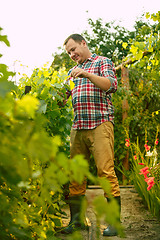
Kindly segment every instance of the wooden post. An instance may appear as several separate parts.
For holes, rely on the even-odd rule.
[[[128,68],[127,68],[122,65],[121,68],[121,79],[122,85],[126,90],[127,92],[129,89],[129,72]],[[122,120],[123,122],[127,119],[128,115],[129,106],[127,98],[124,98],[123,102],[122,100]],[[123,161],[123,166],[125,170],[129,170],[129,150],[127,150],[125,157]],[[124,186],[126,182],[126,178],[124,174],[122,179],[123,181]],[[129,131],[129,126],[126,125],[126,130]]]
[[[31,86],[25,86],[25,94],[29,93],[31,90]]]

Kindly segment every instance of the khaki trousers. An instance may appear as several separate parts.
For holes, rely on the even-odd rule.
[[[108,179],[111,185],[111,194],[115,197],[120,196],[119,184],[118,181],[114,168],[114,131],[113,124],[110,122],[104,122],[96,128],[95,129],[83,130],[76,130],[72,129],[71,131],[70,152],[71,158],[78,154],[83,154],[86,160],[90,161],[90,155],[92,154],[94,158],[97,169],[98,178],[99,177],[104,177]],[[86,179],[81,186],[79,184],[75,182],[71,182],[69,187],[70,195],[70,196],[85,195],[86,189]],[[104,193],[105,197],[107,197],[107,193]]]

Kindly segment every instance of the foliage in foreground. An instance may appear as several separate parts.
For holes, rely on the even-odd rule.
[[[14,239],[20,240],[41,239],[58,239],[55,235],[62,226],[61,218],[63,213],[62,208],[64,204],[63,187],[70,179],[81,183],[86,176],[94,181],[94,177],[89,172],[88,162],[81,156],[77,156],[71,160],[67,157],[69,156],[63,152],[66,151],[64,142],[68,125],[67,121],[60,122],[64,117],[59,106],[58,100],[62,98],[56,94],[62,86],[55,80],[61,78],[61,82],[64,78],[57,73],[52,72],[53,81],[47,81],[46,78],[51,74],[50,70],[42,69],[45,71],[36,70],[32,76],[32,90],[28,95],[23,94],[25,84],[20,85],[19,88],[7,79],[13,76],[13,73],[9,72],[6,65],[1,64],[0,67],[0,157],[0,201],[1,205],[0,214],[0,238],[5,240]],[[116,219],[117,214],[115,203],[111,202],[114,207],[109,220],[116,225],[120,232],[122,228],[117,224]],[[104,208],[108,206],[106,202],[101,201],[95,202],[95,207],[99,216],[98,204],[102,203]],[[108,191],[109,184],[100,179],[99,183]],[[6,36],[1,36],[2,41],[8,45],[8,41]],[[64,108],[63,113],[67,116],[68,112]],[[79,239],[79,236],[75,237],[71,239]]]

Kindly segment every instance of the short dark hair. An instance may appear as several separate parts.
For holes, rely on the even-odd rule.
[[[86,43],[86,41],[82,35],[78,34],[72,34],[68,37],[67,38],[66,40],[65,40],[63,45],[65,46],[68,42],[71,38],[72,39],[76,42],[80,42],[78,43],[82,42],[83,39]]]

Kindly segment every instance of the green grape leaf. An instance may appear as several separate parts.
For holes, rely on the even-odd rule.
[[[16,90],[17,88],[17,87],[13,82],[5,80],[3,80],[1,81],[0,79],[0,97],[5,98],[6,94],[12,91],[12,90]]]
[[[47,107],[47,102],[46,104],[45,100],[39,100],[40,104],[40,106],[37,112],[40,113],[44,113],[45,115]]]
[[[0,35],[0,41],[4,42],[9,48],[10,46],[10,44],[7,38],[7,35]]]

